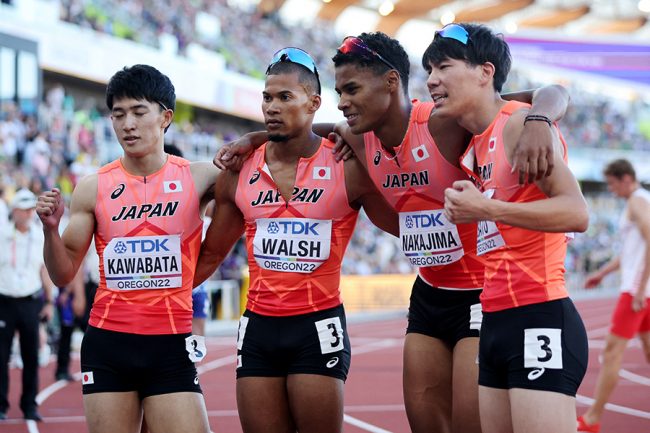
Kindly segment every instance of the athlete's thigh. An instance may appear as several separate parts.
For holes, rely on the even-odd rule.
[[[112,433],[116,432],[127,433],[136,433],[140,431],[140,427],[142,416],[142,410],[140,401],[137,392],[110,392],[87,394],[83,396],[84,411],[88,427],[89,433]]]
[[[236,382],[237,405],[241,424],[244,433],[295,433],[296,429],[292,419],[287,392],[287,377],[239,377]]]
[[[452,351],[446,343],[439,339],[416,333],[408,333],[405,338],[404,351],[403,391],[407,415],[412,431],[416,432],[437,431],[445,432],[451,429],[452,386],[453,356]]]
[[[477,360],[479,339],[475,337],[461,339],[456,345],[453,354],[452,406],[452,432],[457,433],[481,433],[480,423],[478,396],[478,365]]]
[[[479,403],[481,427],[483,433],[513,433],[509,394],[507,389],[502,389],[483,386],[479,386]]]
[[[310,374],[292,374],[287,377],[287,387],[291,411],[297,430],[301,433],[336,433],[342,431],[343,413],[343,380],[336,378],[322,375]]]
[[[147,397],[143,400],[144,415],[150,433],[173,433],[177,432],[192,433],[209,433],[210,431],[204,399],[202,394],[194,392],[177,392],[167,394],[155,395]]]
[[[639,334],[639,339],[641,340],[645,355],[646,359],[646,361],[650,363],[650,332],[643,332]]]
[[[576,419],[575,398],[568,395],[556,392],[516,388],[509,391],[513,428],[514,433],[576,433]]]

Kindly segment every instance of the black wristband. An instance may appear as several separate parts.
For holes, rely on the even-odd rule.
[[[526,116],[524,121],[524,125],[529,121],[541,121],[545,122],[550,126],[548,127],[552,127],[553,123],[547,116],[542,115],[538,115],[532,114],[533,115],[528,115]]]

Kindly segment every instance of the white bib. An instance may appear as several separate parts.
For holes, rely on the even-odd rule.
[[[477,221],[477,255],[479,256],[499,248],[505,245],[505,242],[495,222],[491,221]],[[493,189],[483,191],[483,195],[489,199],[491,199],[494,193]]]
[[[400,212],[399,217],[402,250],[412,264],[419,267],[426,266],[443,265],[455,262],[464,256],[464,251],[456,225],[446,219],[442,209],[406,212]]]
[[[159,236],[121,237],[112,239],[103,251],[103,264],[107,288],[125,290],[157,289],[178,288],[182,286],[182,263],[180,241],[180,235],[165,235]]]
[[[256,262],[260,268],[282,272],[311,273],[327,261],[330,255],[332,224],[332,220],[323,220],[300,218],[263,218],[256,221],[257,228],[253,242],[253,251]]]

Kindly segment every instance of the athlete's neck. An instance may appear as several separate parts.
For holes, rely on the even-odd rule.
[[[372,131],[380,141],[383,147],[389,152],[394,153],[393,148],[400,146],[404,140],[409,126],[413,106],[408,96],[401,94],[402,96],[398,98],[397,103],[391,105],[386,112],[378,127]]]
[[[267,148],[267,161],[270,157],[274,160],[289,163],[297,162],[301,158],[308,158],[314,155],[320,146],[321,138],[309,130],[303,135],[296,137],[290,138],[286,141],[279,142],[269,141]]]
[[[492,92],[481,98],[477,98],[468,103],[466,110],[462,113],[458,119],[458,124],[475,135],[480,135],[487,129],[494,120],[500,111],[507,102],[501,98],[498,92]]]
[[[138,157],[130,156],[125,154],[121,159],[122,164],[125,170],[130,174],[137,176],[147,176],[155,173],[161,169],[167,161],[168,155],[164,153],[161,148],[160,152],[151,153],[144,156]]]

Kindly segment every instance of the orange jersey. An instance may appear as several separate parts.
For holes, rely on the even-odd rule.
[[[443,215],[444,201],[444,190],[458,180],[467,180],[467,175],[459,168],[451,164],[441,155],[428,127],[428,120],[434,107],[434,103],[424,103],[414,100],[408,130],[402,143],[395,149],[395,156],[391,155],[383,148],[379,139],[372,132],[364,133],[366,161],[369,174],[377,188],[400,215],[400,239],[403,251],[413,265],[419,267],[420,276],[429,284],[436,287],[467,289],[481,288],[483,284],[484,266],[476,255],[476,224],[453,225]]]
[[[567,236],[563,233],[549,233],[524,229],[499,223],[481,221],[478,225],[477,240],[479,253],[484,253],[487,260],[484,289],[481,295],[483,310],[489,312],[564,298],[568,296],[565,286],[564,275],[564,263],[566,251]],[[463,165],[473,176],[486,196],[506,202],[530,202],[548,198],[535,184],[523,186],[518,185],[518,173],[512,173],[503,141],[503,130],[512,113],[530,105],[512,101],[504,106],[488,128],[480,135],[474,137],[463,159]],[[474,158],[477,166],[477,175],[468,168],[474,166]],[[566,156],[566,145],[561,137],[564,148]]]
[[[145,177],[132,175],[126,172],[119,159],[98,170],[95,241],[100,265],[100,280],[90,317],[90,325],[107,330],[136,334],[171,334],[191,332],[192,307],[191,290],[201,241],[202,227],[199,198],[195,189],[188,160],[168,155],[168,160],[158,172]]]
[[[292,316],[335,307],[342,303],[339,286],[341,262],[357,220],[358,211],[350,207],[345,183],[344,164],[335,162],[332,152],[333,143],[323,139],[320,148],[312,157],[300,159],[297,166],[296,180],[291,199],[287,202],[282,196],[265,161],[266,144],[260,147],[245,163],[239,175],[236,198],[236,203],[244,217],[250,276],[247,309],[259,314],[271,316]]]

